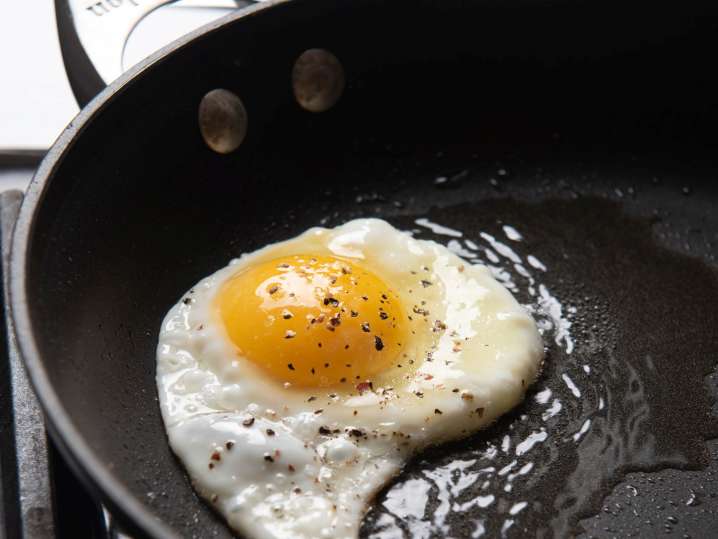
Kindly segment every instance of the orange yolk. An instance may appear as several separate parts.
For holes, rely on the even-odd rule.
[[[258,365],[280,382],[288,382],[294,385],[322,387],[347,384],[356,384],[393,367],[407,339],[406,314],[397,295],[374,274],[348,260],[330,256],[293,255],[276,259],[242,270],[224,284],[217,297],[218,309],[230,339],[238,349],[239,355]]]

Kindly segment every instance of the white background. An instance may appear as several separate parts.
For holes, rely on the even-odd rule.
[[[0,0],[0,151],[17,150],[43,150],[48,148],[63,129],[79,111],[66,78],[57,36],[53,0]],[[184,0],[175,4],[161,8],[141,22],[130,37],[125,51],[124,64],[130,66],[163,45],[191,30],[231,11],[232,0]]]

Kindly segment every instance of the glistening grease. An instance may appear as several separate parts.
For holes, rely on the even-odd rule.
[[[483,262],[534,314],[549,350],[542,376],[519,408],[492,427],[463,442],[433,450],[413,462],[396,483],[381,493],[364,523],[361,534],[368,537],[520,537],[525,535],[562,537],[580,532],[579,521],[601,510],[601,502],[612,486],[631,470],[700,469],[709,461],[704,440],[718,436],[717,423],[710,413],[713,400],[705,386],[705,377],[715,369],[718,345],[713,336],[718,323],[718,284],[714,271],[701,262],[656,246],[649,222],[626,217],[617,205],[594,198],[576,201],[551,201],[533,205],[504,200],[450,207],[412,218],[394,220],[398,227],[413,230],[415,237],[439,240],[467,260]],[[641,495],[634,486],[630,496]]]

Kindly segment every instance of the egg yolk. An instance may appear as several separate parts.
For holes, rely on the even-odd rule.
[[[359,383],[392,367],[407,339],[406,314],[397,295],[375,274],[346,259],[330,256],[292,255],[272,260],[240,271],[223,285],[217,299],[219,312],[229,337],[238,349],[239,355],[258,365],[279,381],[295,385],[322,387]]]

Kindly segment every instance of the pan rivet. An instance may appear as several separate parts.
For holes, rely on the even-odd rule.
[[[309,49],[302,53],[295,62],[292,72],[292,85],[295,98],[301,107],[310,112],[324,112],[333,107],[342,95],[345,84],[345,79],[343,67],[335,55],[325,49]]]
[[[205,94],[200,103],[198,113],[199,126],[202,137],[209,148],[218,153],[226,154],[236,150],[245,138],[247,130],[247,112],[240,98],[231,91],[223,89],[215,89]]]

